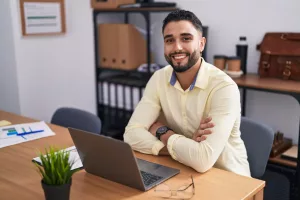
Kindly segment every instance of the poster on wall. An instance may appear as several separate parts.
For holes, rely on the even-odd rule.
[[[22,33],[24,36],[31,35],[39,35],[60,34],[65,33],[65,23],[64,0],[20,0],[21,17],[22,27]]]

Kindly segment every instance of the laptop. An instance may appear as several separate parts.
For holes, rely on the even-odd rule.
[[[72,128],[68,128],[73,141],[83,165],[83,167],[88,173],[137,189],[142,191],[146,191],[174,176],[180,173],[179,169],[172,168],[140,159],[136,158],[130,145],[122,141],[109,137],[88,132]]]

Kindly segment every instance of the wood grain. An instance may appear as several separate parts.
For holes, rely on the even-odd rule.
[[[278,156],[270,158],[269,159],[270,162],[283,165],[286,166],[292,167],[296,169],[297,165],[297,162],[281,158],[281,155],[278,155]]]
[[[0,171],[0,189],[1,199],[7,200],[16,199],[29,200],[44,199],[44,195],[40,183],[41,179],[32,162],[32,158],[37,156],[36,149],[43,150],[45,146],[54,145],[61,147],[68,147],[74,145],[67,129],[59,126],[49,124],[50,128],[56,133],[56,135],[7,147],[1,148],[0,153],[1,164]],[[165,182],[173,188],[185,182],[189,182],[191,173],[193,175],[195,184],[195,195],[192,199],[228,200],[253,199],[257,199],[255,195],[260,193],[263,189],[265,185],[264,181],[246,177],[222,170],[214,168],[203,174],[198,173],[192,169],[177,162],[168,156],[153,156],[136,153],[136,157],[168,166],[181,169],[181,173]],[[71,191],[71,200],[79,200],[83,199],[87,200],[112,199],[133,199],[137,200],[144,199],[162,199],[157,197],[153,189],[147,192],[143,192],[93,175],[81,170],[74,175]],[[35,120],[9,113],[0,111],[0,120],[8,120],[14,124],[21,123],[34,122]]]
[[[264,191],[262,190],[260,191],[254,196],[253,200],[263,200]]]
[[[237,84],[239,86],[250,87],[260,89],[267,89],[277,91],[285,92],[289,92],[300,93],[300,81],[295,81],[278,79],[274,78],[260,78],[259,75],[255,74],[248,74],[239,78],[235,78],[233,79]]]

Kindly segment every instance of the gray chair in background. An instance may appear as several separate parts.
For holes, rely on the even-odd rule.
[[[250,119],[246,117],[241,117],[241,124],[240,128],[241,132],[241,137],[245,144],[248,156],[249,163],[251,172],[251,177],[258,178],[262,177],[265,171],[272,147],[274,136],[274,131],[269,127],[263,124]]]
[[[259,122],[250,119],[246,117],[242,117],[241,122],[240,131],[241,129],[241,137],[245,144],[246,148],[252,177],[266,181],[266,186],[264,190],[264,200],[288,200],[290,195],[289,194],[290,185],[289,181],[287,177],[279,173],[266,170],[266,168],[272,147],[273,142],[274,138],[274,131],[269,127]]]
[[[67,128],[69,127],[98,134],[102,133],[101,132],[101,126],[102,124],[100,118],[93,114],[86,111],[74,108],[64,107],[56,110],[52,117],[51,122],[53,124],[59,125]]]

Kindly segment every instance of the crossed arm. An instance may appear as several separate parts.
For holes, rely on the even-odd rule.
[[[192,139],[197,142],[201,142],[205,140],[206,140],[207,136],[205,135],[208,135],[212,133],[213,132],[209,129],[214,127],[214,124],[211,122],[212,118],[210,117],[208,117],[202,120],[201,121],[199,127],[194,133]],[[166,135],[161,136],[161,140],[165,146],[159,151],[159,155],[170,155],[169,151],[168,153],[167,144],[168,139],[172,134],[176,134],[172,131],[168,131]],[[167,125],[159,121],[158,121],[154,123],[153,123],[149,130],[149,131],[152,135],[156,136],[156,132],[159,127]]]
[[[173,159],[193,168],[199,172],[205,172],[213,166],[221,153],[228,139],[238,114],[239,114],[239,93],[238,89],[235,85],[231,85],[220,88],[213,93],[211,97],[211,103],[208,115],[212,117],[214,127],[210,128],[209,131],[214,133],[206,136],[205,141],[201,141],[201,135],[197,138],[198,129],[195,133],[192,139],[182,136],[171,131],[161,137],[162,141],[158,140],[154,135],[159,126],[155,126],[154,122],[158,117],[161,110],[158,94],[155,85],[155,77],[150,80],[147,86],[143,97],[133,113],[125,132],[124,137],[124,141],[130,144],[134,150],[147,154],[157,155],[170,153]],[[145,117],[145,113],[147,113],[147,117]]]

